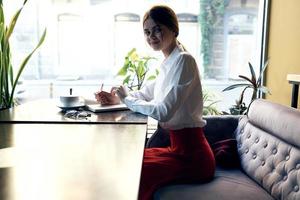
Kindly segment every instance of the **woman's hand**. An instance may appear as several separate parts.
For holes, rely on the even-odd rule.
[[[126,87],[121,85],[122,86],[117,87],[113,87],[111,91],[111,92],[114,91],[115,91],[118,96],[119,97],[121,101],[128,96],[128,93]]]
[[[102,91],[95,93],[95,97],[97,101],[101,103],[103,105],[112,105],[119,104],[120,102],[120,98],[115,94],[117,93],[113,90],[112,89],[110,93],[103,91]]]

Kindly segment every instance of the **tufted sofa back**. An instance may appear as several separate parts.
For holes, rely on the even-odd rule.
[[[300,199],[300,115],[300,111],[296,109],[291,108],[264,100],[258,99],[253,102],[250,107],[248,112],[248,116],[245,116],[240,119],[236,133],[239,154],[241,159],[241,165],[244,171],[267,191],[276,199],[294,199],[292,200]]]

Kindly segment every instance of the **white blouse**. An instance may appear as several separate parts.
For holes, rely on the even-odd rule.
[[[206,121],[202,119],[203,104],[202,89],[197,65],[194,58],[180,46],[177,46],[167,58],[163,62],[161,65],[160,72],[155,82],[144,86],[141,90],[129,93],[129,94],[123,101],[128,107],[135,112],[138,112],[156,119],[162,128],[174,130],[178,129],[196,127],[205,127]]]

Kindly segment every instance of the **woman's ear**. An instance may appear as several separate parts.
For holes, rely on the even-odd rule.
[[[174,36],[177,38],[178,34],[176,31],[173,31]]]

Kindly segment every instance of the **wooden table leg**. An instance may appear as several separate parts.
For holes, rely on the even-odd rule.
[[[298,100],[299,85],[300,84],[293,84],[292,90],[292,94],[291,107],[297,108]]]

